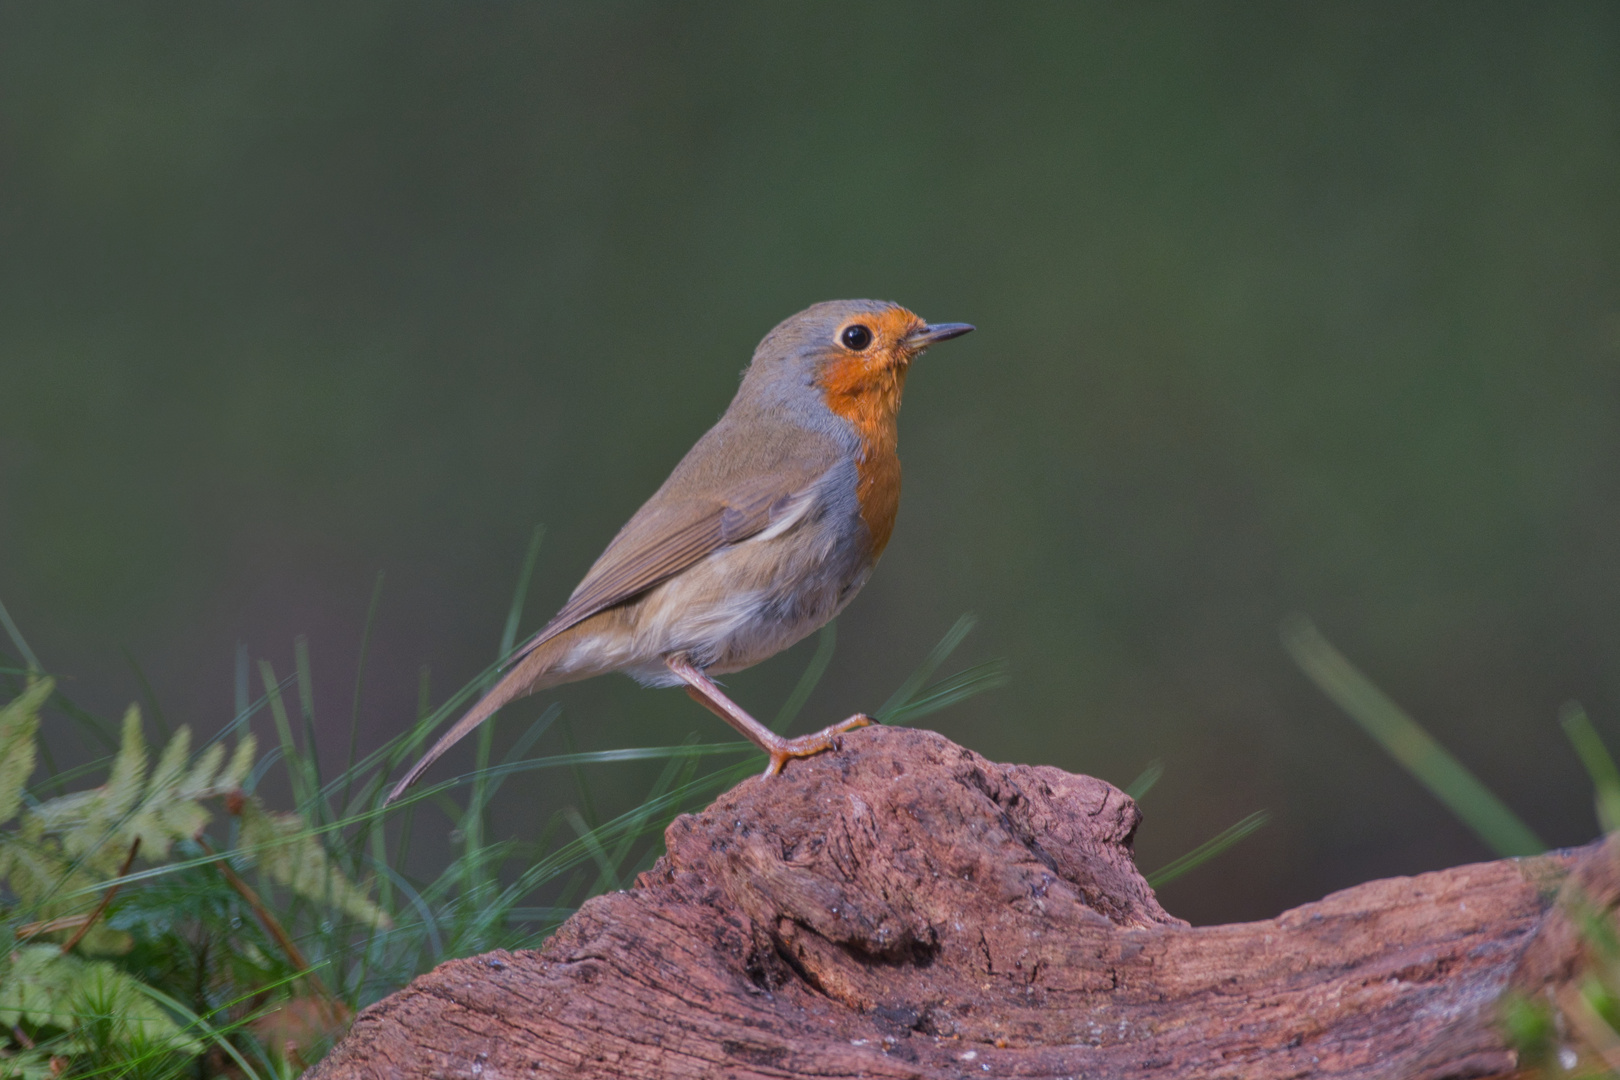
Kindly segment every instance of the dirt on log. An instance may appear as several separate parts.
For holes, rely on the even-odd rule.
[[[497,952],[447,963],[361,1013],[348,1036],[310,1075],[315,1079],[577,1077],[1246,1077],[1478,1077],[1511,1074],[1516,1062],[1497,1025],[1504,990],[1538,995],[1573,978],[1581,945],[1556,896],[1577,883],[1589,900],[1614,901],[1614,859],[1601,845],[1524,860],[1506,860],[1360,885],[1262,922],[1193,928],[1165,912],[1133,863],[1131,844],[1141,813],[1111,784],[1051,768],[995,764],[929,731],[871,727],[848,735],[842,751],[791,764],[782,777],[744,782],[699,814],[680,817],[667,830],[668,854],[629,891],[593,898],[537,952]]]

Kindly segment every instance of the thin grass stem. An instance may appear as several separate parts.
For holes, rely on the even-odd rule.
[[[1463,765],[1340,653],[1308,620],[1298,616],[1284,623],[1283,644],[1301,670],[1389,753],[1392,757],[1501,857],[1535,855],[1547,850],[1538,836]]]
[[[1157,889],[1186,874],[1219,855],[1269,822],[1269,812],[1262,810],[1249,815],[1220,833],[1146,877],[1150,887]]]

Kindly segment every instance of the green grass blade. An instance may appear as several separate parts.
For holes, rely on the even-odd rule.
[[[417,756],[429,736],[438,726],[468,705],[482,693],[486,678],[500,669],[498,663],[492,663],[437,707],[421,714],[408,730],[386,742],[359,762],[356,768],[369,769],[382,761],[390,771],[407,758]],[[429,686],[424,668],[424,676],[419,688],[419,710],[427,705]]]
[[[233,1060],[248,1080],[260,1080],[260,1075],[247,1061],[226,1036],[226,1032],[214,1027],[192,1009],[169,995],[139,979],[130,979],[134,989],[185,1020],[185,1026],[195,1028],[206,1042],[210,1042]]]
[[[1464,766],[1330,644],[1309,621],[1300,616],[1285,623],[1282,636],[1284,646],[1304,673],[1455,815],[1502,857],[1533,855],[1547,850],[1537,835]]]
[[[941,680],[920,693],[916,693],[900,706],[892,708],[886,707],[874,717],[882,723],[891,724],[912,721],[992,689],[1005,685],[1008,680],[1005,660],[992,659]]]
[[[153,723],[164,740],[167,741],[171,734],[171,728],[161,708],[154,690],[140,665],[126,648],[121,648],[120,652],[134,675],[145,701]]]
[[[423,930],[427,934],[431,961],[436,963],[444,956],[444,943],[437,916],[418,890],[400,873],[385,863],[378,863],[373,866],[380,876],[390,880],[394,888],[399,890],[419,916]],[[395,923],[403,929],[403,921],[396,911]]]
[[[504,756],[502,764],[507,765],[522,760],[524,756],[561,715],[562,710],[560,704],[553,702],[530,725]],[[487,780],[488,785],[486,799],[492,800],[510,773],[491,774]]]
[[[368,657],[370,640],[376,617],[386,573],[380,569],[376,576],[363,628],[356,670],[351,715],[349,744],[345,765],[345,777],[352,780],[358,745],[357,740],[366,662]],[[350,788],[346,780],[343,794],[339,801],[339,806],[346,806],[349,800]]]
[[[239,641],[236,647],[234,673],[234,713],[239,716],[247,709],[251,691],[250,686],[250,654],[246,644]]]
[[[542,883],[556,878],[594,856],[592,847],[601,847],[632,827],[645,827],[646,821],[659,819],[696,794],[732,784],[754,771],[751,761],[708,774],[684,787],[673,790],[594,829],[587,828],[589,838],[583,832],[573,841],[558,848],[530,866],[506,889],[502,906],[509,906]],[[560,902],[566,904],[573,892],[584,884],[585,878],[581,877],[562,892]],[[739,746],[751,748],[751,744],[744,743]],[[701,748],[687,748],[694,752]]]
[[[941,640],[929,653],[924,660],[880,708],[874,715],[879,721],[897,714],[908,705],[924,686],[937,669],[961,643],[976,625],[976,617],[970,614],[963,614]]]
[[[679,790],[687,790],[692,783],[702,759],[696,754],[687,757],[682,764],[680,771],[674,783],[674,787]],[[683,802],[678,800],[669,808],[670,819],[683,812]]]
[[[474,782],[461,824],[467,850],[474,851],[483,845],[487,829],[487,808],[493,792],[486,774],[491,758],[498,714],[489,718],[479,727],[475,753],[475,767],[478,777]],[[544,535],[544,526],[537,525],[532,532],[509,607],[497,654],[497,665],[504,664],[513,649],[533,571]],[[475,891],[486,890],[491,882],[483,873],[484,863],[479,862],[470,886]],[[485,680],[483,689],[486,693],[496,680],[496,672],[492,670]]]
[[[489,769],[494,733],[498,716],[491,716],[480,726],[476,748],[474,776],[466,807],[461,817],[460,828],[464,838],[464,851],[477,852],[485,843],[486,808],[492,793]],[[487,877],[477,871],[468,886],[476,892],[489,884]],[[480,868],[485,864],[480,862],[473,865]]]
[[[614,891],[621,887],[617,870],[603,844],[600,829],[590,826],[575,807],[565,807],[563,813],[599,869],[599,886],[592,891]]]
[[[417,716],[411,728],[401,736],[379,748],[377,752],[367,757],[365,768],[370,768],[374,762],[382,762],[381,772],[385,777],[399,761],[390,753],[397,748],[401,756],[418,745],[418,733],[425,737],[433,712],[431,705],[431,671],[428,665],[424,664],[419,667],[418,680]],[[407,803],[401,810],[396,841],[394,865],[403,866],[411,844],[416,807],[414,803]]]
[[[1620,770],[1581,706],[1573,701],[1563,708],[1560,719],[1565,732],[1593,781],[1595,792],[1596,813],[1601,827],[1606,834],[1620,829]]]
[[[1150,887],[1157,889],[1216,857],[1260,828],[1269,821],[1269,812],[1262,810],[1251,814],[1214,837],[1156,871],[1145,876]]]
[[[19,654],[31,671],[43,674],[45,669],[28,645],[4,604],[0,601],[0,621]]]
[[[777,734],[783,733],[795,720],[827,669],[836,649],[836,619],[823,627],[818,636],[817,647],[795,687],[783,704],[770,725],[770,729]]]
[[[644,834],[647,822],[652,817],[654,808],[665,793],[675,786],[686,765],[696,759],[690,758],[671,757],[666,763],[659,776],[639,806],[633,810],[618,844],[611,855],[610,860],[618,880],[625,880],[628,876],[621,871],[635,843]],[[696,745],[696,734],[688,736],[684,745]],[[592,891],[600,891],[608,886],[604,880],[599,882]]]
[[[537,524],[533,530],[524,557],[500,641],[499,658],[503,663],[513,650],[533,572],[545,533],[545,526]]]
[[[1155,759],[1150,761],[1141,773],[1124,789],[1126,794],[1134,801],[1140,801],[1156,784],[1161,778],[1164,772],[1163,760]]]
[[[575,909],[559,907],[514,907],[507,910],[506,917],[509,922],[539,922],[560,923],[570,916]]]
[[[295,670],[301,716],[303,722],[305,742],[302,763],[308,772],[308,791],[322,794],[314,808],[316,812],[324,812],[328,820],[333,816],[327,803],[329,796],[324,796],[318,757],[312,670],[307,636],[300,634],[294,638]]]
[[[270,661],[260,658],[258,665],[280,744],[283,759],[286,763],[288,777],[292,788],[295,805],[302,810],[313,793],[306,791],[307,772],[297,767],[298,753],[285,703],[281,693],[282,683],[277,679]]]
[[[570,720],[564,716],[560,726],[561,735],[564,748],[571,760],[569,767],[584,818],[593,829],[600,824],[595,808],[588,782],[581,767],[580,755],[576,748]]]
[[[739,741],[729,743],[637,748],[602,751],[591,751],[535,758],[492,767],[491,774],[500,774],[629,761],[662,760],[672,756],[700,755],[705,756],[753,753],[758,750],[750,743]],[[387,816],[408,805],[442,796],[446,791],[471,783],[476,774],[468,773],[460,776],[412,791],[387,807],[371,807],[336,821],[311,826],[305,834],[325,837],[363,821]],[[218,862],[219,854],[211,854],[194,858],[180,859],[133,872],[119,879],[127,885]],[[697,786],[718,784],[724,781],[736,782],[754,770],[753,761],[745,761],[738,766],[724,769],[694,782]],[[64,899],[99,894],[100,884],[60,894]],[[674,791],[662,798],[660,806],[674,797],[689,795],[690,791]],[[622,819],[629,819],[640,811],[626,812]]]
[[[84,730],[88,732],[100,742],[110,751],[116,751],[119,743],[119,736],[115,725],[108,724],[83,709],[65,695],[59,684],[52,696],[50,704],[69,716]]]

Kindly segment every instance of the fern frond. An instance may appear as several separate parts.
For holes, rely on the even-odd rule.
[[[0,881],[5,881],[17,902],[16,913],[27,922],[18,930],[21,937],[42,940],[62,940],[78,931],[97,903],[95,892],[100,880],[64,856],[54,838],[43,837],[36,826],[17,833],[0,833]],[[133,943],[130,935],[97,922],[80,938],[76,947],[87,954],[112,955],[126,953]]]
[[[57,1080],[61,1072],[60,1066],[54,1055],[47,1050],[36,1048],[13,1050],[0,1064],[0,1077],[4,1080]]]
[[[211,815],[195,799],[184,797],[182,786],[187,777],[186,763],[190,747],[190,732],[186,726],[180,726],[166,745],[136,806],[119,830],[118,843],[109,845],[118,856],[138,839],[150,859],[166,857],[174,840],[196,836],[206,825]]]
[[[21,695],[0,708],[0,825],[10,821],[20,809],[25,785],[35,766],[37,752],[35,742],[39,721],[39,712],[54,689],[54,681],[45,677],[36,681]]]
[[[13,952],[0,980],[0,1024],[10,1027],[21,1023],[73,1031],[91,1020],[102,1019],[114,1027],[119,1042],[137,1042],[192,1057],[203,1050],[201,1043],[189,1036],[141,989],[135,979],[106,961],[88,960],[62,952],[54,945],[23,945]]]
[[[266,876],[305,898],[337,908],[370,926],[386,928],[392,925],[391,920],[369,897],[364,889],[352,882],[334,865],[321,841],[300,814],[268,812],[257,798],[249,798],[243,803],[238,853],[257,865]]]
[[[183,781],[177,786],[176,795],[182,798],[193,799],[203,797],[203,793],[211,790],[224,758],[224,746],[220,743],[214,743],[206,748],[198,757]]]
[[[102,815],[112,818],[121,817],[129,811],[140,797],[148,762],[139,706],[131,704],[126,711],[123,719],[120,746],[107,782],[99,791],[99,809]]]
[[[70,914],[93,905],[93,898],[88,899],[81,894],[95,886],[95,879],[82,868],[64,857],[59,846],[35,828],[0,835],[0,880],[5,880],[19,903],[19,911],[30,919],[45,920]],[[53,897],[79,894],[76,900],[51,902]]]
[[[215,779],[213,783],[214,790],[229,793],[242,788],[254,766],[256,751],[256,738],[249,732],[242,736],[227,766]]]
[[[238,789],[251,766],[256,745],[251,735],[244,736],[226,768],[219,768],[225,751],[219,743],[208,748],[187,768],[191,742],[189,727],[181,726],[171,737],[148,776],[148,757],[138,709],[133,705],[125,716],[122,740],[106,785],[48,800],[25,816],[38,822],[45,833],[59,835],[64,853],[103,876],[112,874],[137,839],[147,860],[162,860],[176,841],[196,837],[211,818],[201,800],[227,795]]]

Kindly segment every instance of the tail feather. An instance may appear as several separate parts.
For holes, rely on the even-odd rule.
[[[558,683],[570,681],[569,676],[547,679],[548,669],[553,659],[551,650],[536,650],[510,671],[442,736],[393,788],[383,803],[385,807],[400,797],[439,758],[458,742],[505,705],[517,698]]]

